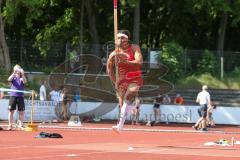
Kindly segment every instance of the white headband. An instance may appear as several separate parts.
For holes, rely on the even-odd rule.
[[[118,33],[117,36],[118,37],[123,37],[128,39],[128,36],[127,35],[122,33]]]

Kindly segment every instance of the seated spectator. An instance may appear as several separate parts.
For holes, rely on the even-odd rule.
[[[67,121],[68,119],[68,104],[67,89],[64,87],[63,87],[60,92],[61,99],[61,103],[62,109],[61,113],[63,117],[63,121]]]
[[[215,123],[212,116],[213,110],[216,109],[216,105],[212,102],[210,104],[212,105],[208,106],[207,113],[206,124],[207,122],[207,127],[215,127]]]
[[[179,94],[177,94],[174,100],[174,104],[181,105],[185,102],[184,101],[183,97]]]
[[[213,110],[216,109],[217,106],[216,106],[212,101],[208,107],[207,111],[206,124],[207,127],[215,127],[215,123],[212,116]],[[196,130],[202,130],[203,128],[202,123],[198,123],[198,124],[192,127]],[[198,109],[198,113],[200,117],[201,115],[201,113]]]
[[[163,98],[163,104],[171,104],[171,98],[167,95],[166,94]]]

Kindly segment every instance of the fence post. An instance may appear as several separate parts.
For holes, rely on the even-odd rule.
[[[65,45],[65,64],[64,69],[66,74],[68,71],[68,62],[69,64],[68,57],[69,43],[68,41]]]
[[[20,64],[24,64],[22,63],[23,61],[23,38],[21,38],[20,41]]]
[[[221,80],[223,80],[224,74],[224,59],[222,55],[221,56]]]
[[[186,74],[187,68],[186,70],[187,64],[187,49],[184,49],[184,72],[185,76]]]

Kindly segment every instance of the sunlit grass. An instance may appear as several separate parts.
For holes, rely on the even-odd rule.
[[[240,75],[239,73],[237,77],[226,77],[222,80],[219,79],[214,77],[210,74],[203,74],[201,75],[191,76],[184,78],[186,79],[181,79],[181,80],[177,82],[176,86],[178,87],[176,88],[199,88],[203,85],[205,84],[209,86],[210,88],[219,89],[234,89],[239,90],[240,88]]]

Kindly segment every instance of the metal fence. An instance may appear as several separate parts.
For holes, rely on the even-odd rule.
[[[25,69],[25,70],[38,72],[41,71],[51,71],[51,69],[63,63],[69,62],[64,66],[68,68],[71,64],[71,56],[73,57],[80,54],[91,54],[96,56],[102,59],[106,59],[109,54],[114,48],[113,42],[109,42],[100,45],[88,44],[79,45],[74,47],[67,43],[60,43],[56,42],[48,45],[49,51],[48,49],[48,54],[44,55],[40,51],[34,44],[35,43],[23,40],[12,40],[7,42],[8,44],[10,55],[12,65],[13,64],[20,63]],[[240,67],[240,52],[236,52],[226,51],[222,53],[215,51],[211,51],[215,58],[216,62],[217,71],[216,71],[219,76],[221,72],[221,66],[223,73],[229,73],[233,71],[236,67]],[[185,49],[182,56],[183,63],[184,65],[182,66],[185,74],[188,75],[194,73],[197,69],[197,65],[199,61],[202,57],[204,50],[193,50]],[[155,49],[149,48],[142,48],[143,57],[145,61],[149,62],[150,58],[150,51],[155,50],[161,50],[154,48]],[[70,55],[75,54],[77,55]]]
[[[236,52],[226,51],[222,52],[222,53],[217,51],[211,50],[212,51],[208,51],[213,55],[215,64],[215,71],[214,69],[215,74],[213,75],[223,78],[223,74],[227,74],[230,73],[235,70],[236,67],[240,68],[240,52]],[[194,73],[198,68],[199,61],[201,61],[203,57],[203,55],[206,50],[193,50],[185,49],[184,54],[184,68],[185,74],[189,74],[189,72]],[[191,63],[187,63],[190,62],[187,60],[190,60]]]

